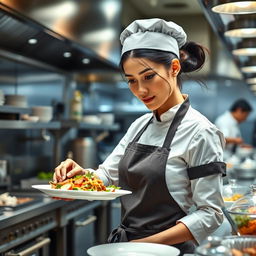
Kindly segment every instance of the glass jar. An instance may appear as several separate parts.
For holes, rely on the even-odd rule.
[[[232,204],[240,198],[242,198],[245,194],[250,192],[250,188],[249,186],[241,185],[237,184],[237,183],[236,179],[230,179],[228,185],[224,185],[223,188],[222,195],[226,208],[230,207]]]
[[[71,101],[70,118],[73,120],[81,121],[82,120],[83,112],[83,107],[82,94],[79,90],[75,90],[74,93],[73,97]]]
[[[250,193],[247,194],[241,198],[234,202],[228,210],[228,212],[236,225],[239,233],[241,234],[239,235],[256,235],[256,184],[252,185],[251,184],[251,189]]]

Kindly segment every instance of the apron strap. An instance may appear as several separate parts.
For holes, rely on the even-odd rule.
[[[172,141],[174,137],[176,131],[183,118],[188,110],[190,105],[189,100],[189,98],[187,97],[180,107],[175,115],[173,120],[168,131],[164,142],[163,147],[169,149]],[[135,137],[132,142],[134,142],[138,141],[140,137],[147,128],[152,121],[153,120],[153,116],[152,116],[143,128],[139,131]]]
[[[188,110],[190,105],[189,100],[189,98],[187,97],[180,107],[176,113],[168,131],[164,142],[163,147],[168,149],[169,151],[171,143],[175,135],[177,129],[181,122]]]

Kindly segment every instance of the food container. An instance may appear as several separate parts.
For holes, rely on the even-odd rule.
[[[255,160],[251,159],[252,158],[247,157],[242,163],[234,167],[234,169],[235,177],[239,179],[252,179],[254,180],[256,176],[256,164]]]
[[[223,198],[226,208],[228,208],[236,201],[242,197],[247,193],[250,191],[250,187],[237,184],[237,183],[236,179],[230,179],[228,185],[224,185],[223,188],[222,194]]]
[[[44,122],[49,122],[53,117],[53,107],[51,106],[35,106],[33,107],[32,108],[32,115],[35,116],[39,117],[39,121]]]
[[[228,207],[228,212],[236,225],[239,233],[242,235],[256,235],[256,185],[254,184],[255,185],[251,185],[251,189],[250,193],[247,194],[233,203],[229,209]]]
[[[207,238],[207,239],[203,244],[196,248],[196,252],[195,255],[198,256],[239,256],[243,255],[244,256],[248,256],[255,255],[256,253],[256,236],[237,236],[215,237],[211,237],[211,236]]]

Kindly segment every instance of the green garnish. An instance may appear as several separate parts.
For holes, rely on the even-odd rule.
[[[107,188],[120,189],[122,188],[114,185],[110,185],[105,188]]]
[[[94,177],[94,173],[93,172],[89,172],[84,175],[84,176],[90,179]]]

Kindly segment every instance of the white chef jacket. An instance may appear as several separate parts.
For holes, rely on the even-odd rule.
[[[230,111],[226,111],[216,119],[215,124],[222,132],[223,133],[225,137],[241,137],[241,134],[238,121],[233,117]]]
[[[196,166],[205,165],[214,162],[222,162],[223,156],[224,138],[222,133],[204,116],[190,106],[187,112],[177,130],[172,142],[166,168],[166,183],[171,195],[183,211],[188,214],[177,222],[183,222],[191,232],[199,244],[202,241],[220,226],[223,220],[223,215],[221,209],[223,202],[221,195],[221,191],[222,181],[221,174],[215,174],[204,177],[191,180],[188,177],[187,168]],[[118,165],[121,158],[122,157],[129,142],[131,142],[137,133],[149,120],[152,116],[152,113],[147,113],[136,120],[132,123],[127,132],[113,151],[99,167],[96,171],[97,175],[103,180],[106,185],[114,184],[118,186]],[[158,121],[154,115],[153,121],[143,133],[138,142],[144,144],[158,146],[162,146],[169,127],[177,111],[181,104],[178,104],[161,115],[161,121]],[[188,212],[193,205],[197,209],[191,213]]]
[[[230,111],[226,111],[216,119],[215,124],[222,132],[223,133],[225,137],[230,137],[237,138],[241,137],[241,134],[238,121],[233,117]],[[233,143],[230,143],[226,145],[226,150],[231,153],[231,151],[234,145]]]

